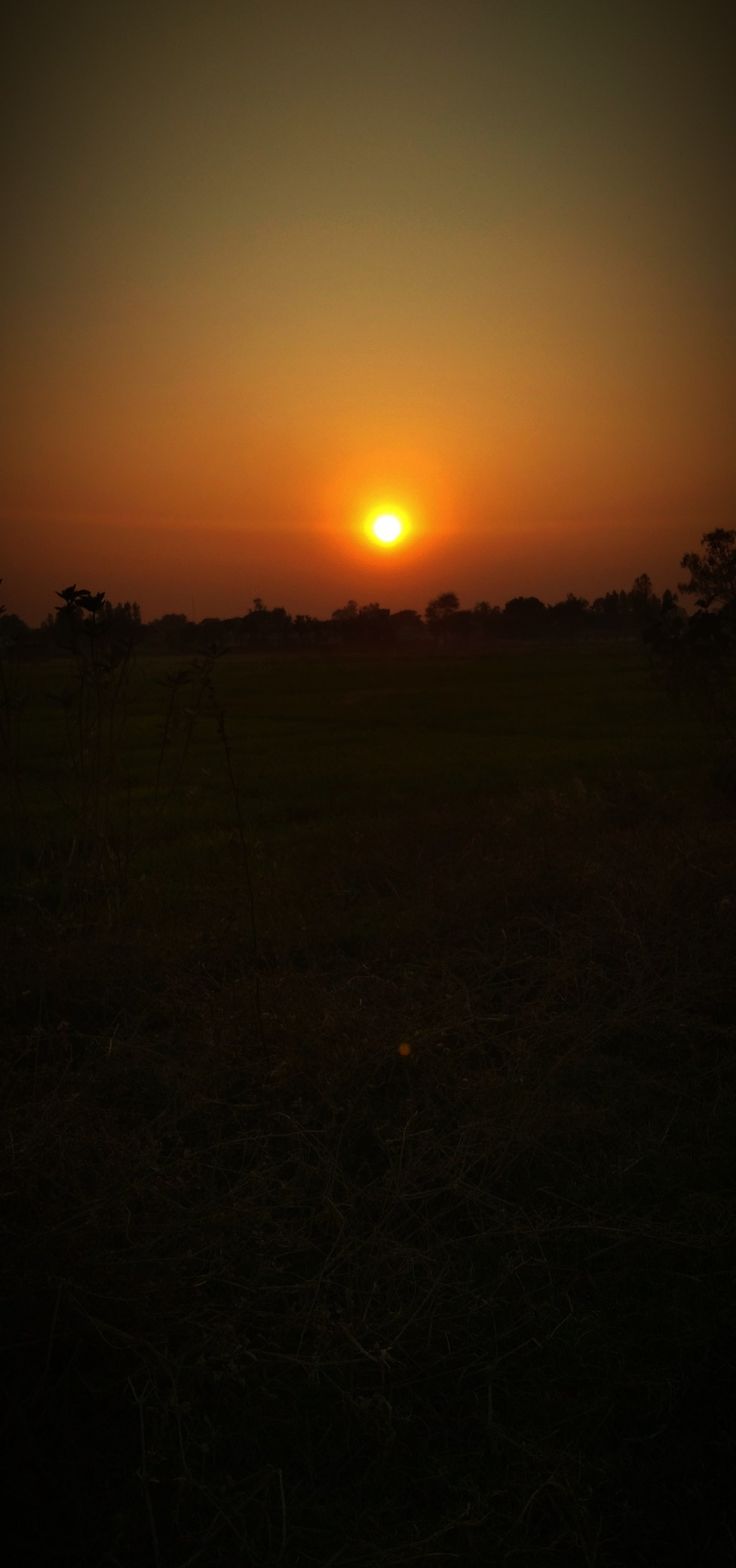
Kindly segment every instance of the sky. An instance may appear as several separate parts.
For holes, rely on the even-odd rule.
[[[648,570],[658,587],[677,582],[679,558],[708,528],[736,525],[733,32],[723,4],[613,0],[107,0],[102,4],[23,1],[5,31],[2,91],[5,237],[2,262],[0,569],[7,606],[34,622],[53,606],[54,590],[72,581],[140,602],[146,619],[172,609],[201,616],[242,614],[254,598],[321,616],[351,598],[404,608],[452,589],[466,605],[530,592],[550,601],[572,591],[591,597]],[[391,551],[368,543],[364,525],[373,510],[400,510],[410,526]]]

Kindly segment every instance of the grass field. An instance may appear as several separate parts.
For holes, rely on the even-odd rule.
[[[141,660],[121,698],[81,726],[74,671],[61,660],[15,672],[25,694],[4,808],[4,1247],[6,1434],[16,1457],[13,1559],[124,1568],[479,1563],[608,1567],[733,1561],[735,1210],[733,1191],[736,1077],[732,980],[736,918],[736,813],[711,783],[712,741],[695,719],[670,704],[636,645],[498,649],[485,658],[228,658],[175,687],[180,664]]]

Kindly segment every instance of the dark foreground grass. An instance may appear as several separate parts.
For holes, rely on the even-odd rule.
[[[506,785],[483,788],[467,759],[467,693],[460,665],[426,701],[422,786],[415,750],[386,782],[383,743],[357,759],[342,729],[344,795],[289,814],[301,784],[259,800],[249,851],[258,920],[256,955],[237,833],[228,824],[224,783],[187,840],[185,803],[177,798],[168,845],[129,875],[121,901],[45,897],[52,859],[32,863],[7,896],[4,997],[5,1421],[13,1482],[12,1559],[83,1565],[391,1565],[434,1563],[622,1565],[732,1562],[736,1545],[730,1493],[736,1455],[734,1326],[736,1069],[731,981],[736,920],[735,819],[677,750],[665,719],[658,768],[627,752],[623,725],[614,764],[606,766],[599,702],[581,710],[567,737],[568,768],[530,769],[536,696],[525,665],[515,707],[520,756],[504,741]],[[264,725],[299,707],[296,667],[277,666]],[[561,663],[556,701],[575,709],[577,688]],[[303,726],[301,750],[318,749],[316,715]],[[597,694],[616,704],[609,669]]]

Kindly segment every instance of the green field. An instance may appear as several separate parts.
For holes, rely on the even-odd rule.
[[[667,701],[638,645],[505,649],[484,658],[227,658],[218,663],[215,676],[249,828],[282,836],[305,824],[333,829],[337,823],[469,805],[527,790],[566,788],[574,781],[605,790],[623,775],[646,774],[654,787],[687,787],[703,740],[701,729]],[[34,812],[64,821],[57,798],[70,767],[62,695],[73,696],[75,678],[70,660],[26,665],[17,679],[27,698],[22,735],[24,790],[32,793]],[[168,698],[166,675],[187,668],[185,662],[147,659],[134,668],[123,724],[116,784],[131,791],[143,811],[156,774]],[[204,707],[195,723],[187,765],[168,807],[189,847],[195,834],[220,831],[227,816],[221,789],[231,794],[216,725]],[[162,785],[176,772],[190,688],[181,689],[178,726],[168,740]]]
[[[20,1540],[55,1562],[163,1568],[228,1565],[580,1564],[604,1568],[731,1560],[736,1537],[727,1499],[734,1460],[734,962],[736,815],[712,780],[719,739],[664,694],[640,647],[499,647],[486,657],[224,658],[175,688],[183,663],[141,660],[118,699],[92,692],[82,723],[72,661],[20,666],[3,819],[5,1230],[7,1422],[19,1463]]]

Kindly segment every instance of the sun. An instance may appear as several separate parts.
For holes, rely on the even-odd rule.
[[[413,542],[416,529],[414,509],[409,510],[392,496],[384,492],[383,496],[375,494],[361,510],[360,521],[356,518],[360,532],[366,544],[390,554],[395,552],[400,554],[404,547]]]
[[[372,518],[370,524],[370,531],[375,541],[383,546],[392,546],[398,543],[404,532],[404,525],[401,519],[395,512],[382,512]]]

